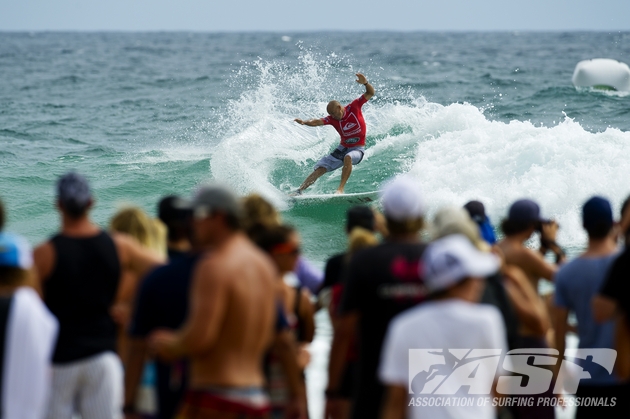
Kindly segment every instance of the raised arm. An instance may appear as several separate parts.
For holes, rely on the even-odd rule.
[[[324,124],[323,120],[318,118],[304,121],[304,120],[297,118],[294,121],[301,125],[313,126],[323,126]]]
[[[355,74],[357,78],[356,82],[365,86],[366,90],[366,91],[363,95],[366,101],[370,99],[374,96],[375,92],[374,88],[368,81],[364,75],[360,73]]]

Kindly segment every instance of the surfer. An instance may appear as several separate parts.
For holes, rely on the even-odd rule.
[[[352,166],[360,163],[363,158],[365,146],[366,127],[361,108],[376,93],[373,87],[362,73],[356,73],[356,82],[365,86],[366,92],[344,108],[337,100],[330,101],[327,106],[328,117],[304,120],[298,118],[294,121],[302,125],[314,126],[332,125],[338,132],[341,138],[340,144],[332,153],[321,158],[316,164],[313,171],[292,195],[299,195],[325,173],[343,167],[340,184],[335,194],[342,194],[346,183],[352,171]]]

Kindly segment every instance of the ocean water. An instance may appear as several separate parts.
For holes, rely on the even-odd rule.
[[[9,210],[9,227],[37,243],[54,232],[58,224],[52,195],[55,177],[72,168],[85,173],[93,183],[97,201],[94,218],[104,226],[119,205],[135,202],[153,213],[158,197],[172,193],[189,194],[197,184],[214,179],[232,185],[240,194],[256,191],[271,199],[302,232],[306,254],[319,263],[345,245],[341,230],[345,208],[333,206],[292,207],[284,193],[298,186],[320,156],[330,152],[339,139],[331,127],[312,128],[296,125],[292,119],[324,116],[326,103],[333,98],[348,103],[364,91],[354,80],[354,72],[363,71],[376,88],[376,97],[363,107],[368,129],[366,159],[356,167],[346,189],[349,193],[375,190],[390,176],[407,172],[416,175],[425,192],[430,215],[443,205],[460,205],[473,198],[483,200],[493,221],[498,223],[512,201],[521,197],[537,198],[546,214],[560,220],[560,242],[576,252],[584,242],[579,220],[579,206],[592,193],[610,197],[617,209],[630,190],[625,180],[630,173],[630,97],[615,92],[577,91],[570,82],[575,64],[582,59],[605,57],[630,62],[630,33],[254,33],[230,34],[164,33],[0,33],[0,195]],[[320,179],[311,190],[315,193],[330,193],[338,186],[339,170]]]
[[[375,191],[389,177],[408,172],[417,177],[425,193],[430,215],[443,205],[461,205],[472,198],[483,201],[493,222],[498,224],[512,201],[522,197],[536,198],[545,214],[561,222],[559,242],[574,254],[583,247],[585,236],[580,227],[580,206],[590,195],[599,194],[612,199],[616,212],[630,190],[630,96],[614,92],[578,91],[571,84],[572,71],[579,60],[602,57],[630,62],[630,33],[433,33],[252,33],[230,34],[175,33],[0,33],[0,196],[8,210],[8,229],[24,234],[35,244],[57,231],[58,217],[54,209],[54,182],[57,176],[73,168],[88,175],[98,200],[93,216],[103,226],[121,204],[136,203],[154,214],[156,201],[167,193],[189,194],[198,183],[214,180],[227,183],[242,194],[256,191],[271,199],[302,234],[305,254],[319,264],[346,244],[342,231],[345,207],[326,205],[295,207],[286,199],[285,192],[297,187],[310,172],[314,163],[338,143],[338,136],[331,127],[310,128],[297,125],[292,119],[325,116],[325,104],[332,99],[347,103],[364,92],[354,81],[354,72],[363,72],[376,88],[376,96],[363,108],[368,127],[366,156],[348,181],[347,192]],[[325,340],[318,340],[310,382],[321,383],[325,366]],[[333,193],[339,181],[339,170],[320,179],[311,189],[315,193]]]

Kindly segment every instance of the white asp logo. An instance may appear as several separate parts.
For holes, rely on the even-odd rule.
[[[549,390],[554,378],[549,368],[560,362],[559,376],[554,387],[554,393],[575,394],[581,379],[588,379],[592,377],[586,369],[603,368],[611,375],[617,354],[616,350],[599,348],[567,349],[564,358],[560,357],[557,350],[548,348],[513,349],[502,356],[502,349],[409,349],[409,394],[455,395],[464,392],[471,395],[490,395],[495,378],[500,364],[507,373],[514,372],[522,375],[503,375],[498,378],[497,393],[509,395],[524,395],[541,394]]]

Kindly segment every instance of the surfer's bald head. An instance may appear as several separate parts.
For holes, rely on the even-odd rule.
[[[327,107],[327,111],[329,115],[338,120],[342,119],[344,115],[344,110],[341,104],[337,101],[333,100],[328,103]]]

